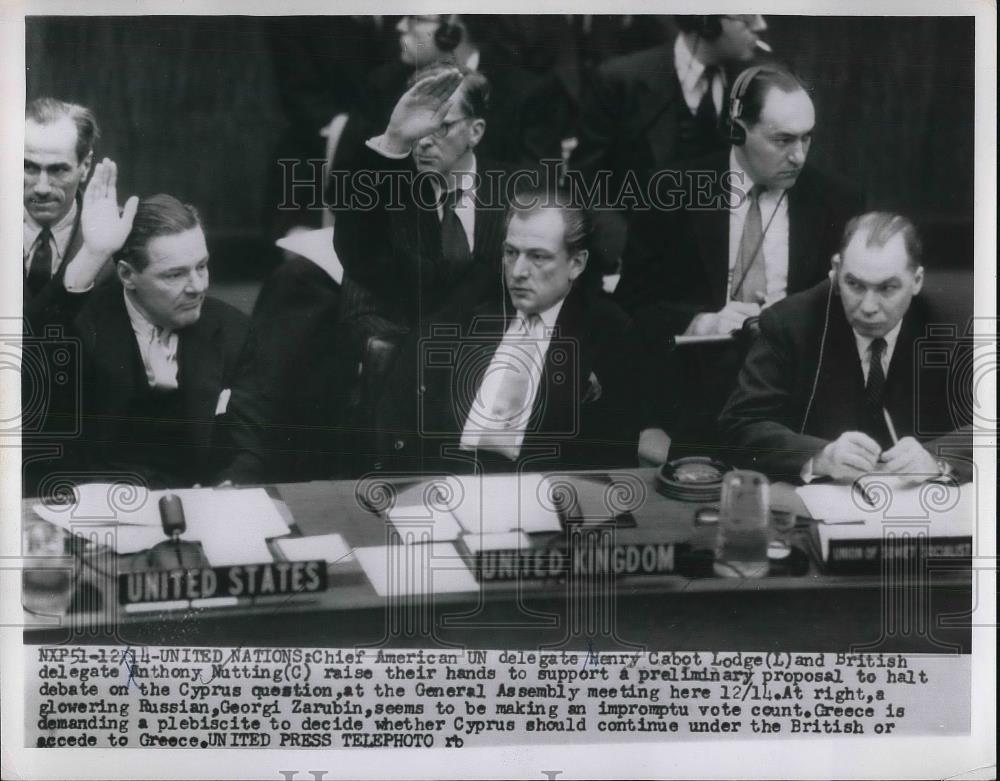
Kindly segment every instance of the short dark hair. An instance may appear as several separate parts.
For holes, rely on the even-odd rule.
[[[589,249],[592,231],[592,221],[589,213],[574,200],[568,189],[560,187],[552,188],[538,188],[528,187],[518,191],[512,199],[506,217],[507,227],[514,215],[527,215],[544,208],[558,208],[562,215],[564,227],[564,244],[568,253],[572,255],[580,251]]]
[[[841,242],[840,251],[841,258],[856,234],[863,231],[867,234],[865,247],[884,247],[896,234],[901,234],[907,254],[909,268],[914,269],[923,264],[923,246],[915,225],[906,217],[896,213],[880,211],[874,211],[853,217],[846,225]]]
[[[194,207],[166,194],[159,194],[140,200],[131,230],[122,248],[116,255],[116,260],[128,262],[136,271],[141,271],[150,263],[146,250],[150,241],[161,236],[173,235],[185,232],[201,225],[199,214]]]
[[[511,200],[506,217],[505,228],[515,215],[525,216],[546,208],[557,208],[562,216],[564,230],[563,242],[568,255],[571,256],[590,249],[593,232],[592,216],[588,210],[581,206],[567,188],[557,187],[526,187],[517,191]],[[589,257],[584,270],[573,285],[583,289],[587,295],[594,295],[601,289],[602,271],[598,263]]]
[[[40,125],[50,125],[64,118],[70,119],[76,127],[77,133],[76,151],[78,164],[82,162],[93,150],[94,146],[100,135],[100,130],[92,110],[80,105],[66,102],[50,97],[42,97],[33,100],[26,105],[25,118]]]
[[[408,85],[412,86],[424,78],[437,75],[448,70],[458,70],[462,76],[462,81],[456,93],[460,108],[465,116],[473,118],[484,118],[489,108],[491,88],[488,79],[482,74],[459,65],[452,60],[443,60],[427,66],[415,72],[408,80]]]
[[[695,33],[707,40],[712,40],[720,36],[722,31],[721,21],[724,15],[674,15],[673,18],[678,29],[682,33]]]
[[[756,124],[759,120],[767,94],[773,87],[785,93],[791,93],[801,90],[808,94],[809,89],[803,80],[786,67],[778,64],[769,64],[753,77],[742,94],[742,109],[739,117],[748,127]]]

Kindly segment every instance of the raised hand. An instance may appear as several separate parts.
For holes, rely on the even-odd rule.
[[[84,193],[81,220],[84,245],[93,256],[107,258],[122,247],[131,229],[139,199],[135,196],[130,197],[120,213],[117,198],[117,166],[115,162],[105,158],[95,166],[93,176]]]
[[[387,140],[396,151],[408,151],[417,140],[437,130],[442,124],[451,106],[451,98],[461,83],[463,75],[456,69],[451,69],[420,80],[399,99],[392,113],[385,135]]]

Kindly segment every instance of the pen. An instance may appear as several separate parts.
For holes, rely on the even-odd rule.
[[[870,507],[874,507],[875,503],[869,495],[864,486],[857,479],[853,484],[853,489],[857,491],[865,503]]]
[[[887,429],[894,446],[899,443],[896,431],[891,418],[886,408],[884,406],[882,410]]]

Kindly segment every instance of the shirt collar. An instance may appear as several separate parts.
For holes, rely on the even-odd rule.
[[[151,323],[148,319],[130,298],[127,291],[123,289],[123,294],[127,312],[134,331],[141,337],[147,340],[151,340],[153,335],[157,332],[158,327]],[[165,340],[173,333],[168,329],[160,329],[159,338]]]
[[[677,76],[683,92],[687,95],[693,91],[702,77],[705,67],[694,55],[689,48],[683,35],[677,35],[674,46],[674,63]]]
[[[70,208],[66,215],[50,228],[55,242],[56,250],[60,258],[64,256],[74,229],[77,215],[78,207],[75,197]],[[42,231],[42,226],[25,210],[24,215],[25,241],[24,251],[28,253]]]
[[[555,327],[560,312],[565,301],[564,297],[543,312],[538,313],[538,316],[541,321],[546,333],[550,333]],[[518,310],[518,318],[526,323],[530,316]]]
[[[464,197],[466,195],[471,196],[475,194],[477,181],[477,161],[475,153],[470,152],[471,162],[469,166],[455,169],[450,172],[445,178],[449,186],[449,191],[456,189],[461,189]],[[440,187],[439,180],[436,176],[432,181],[437,192],[440,196]]]
[[[884,337],[886,343],[885,355],[890,359],[894,352],[894,350],[902,325],[902,318]],[[852,329],[854,334],[858,351],[860,356],[864,357],[868,356],[868,352],[874,337],[865,336]]]

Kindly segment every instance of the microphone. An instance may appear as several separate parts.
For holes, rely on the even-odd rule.
[[[179,543],[180,535],[186,531],[186,521],[182,503],[180,498],[174,494],[166,494],[159,499],[158,505],[161,518],[161,523],[164,533],[176,543]]]

